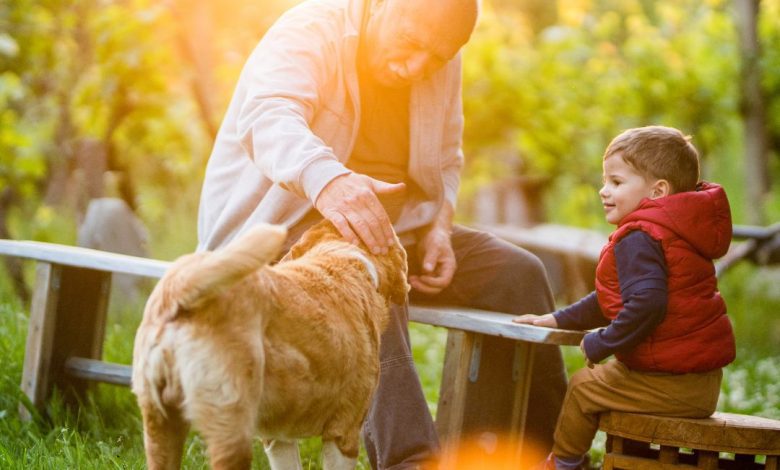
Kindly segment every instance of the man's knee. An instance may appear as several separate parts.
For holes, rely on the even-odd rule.
[[[509,253],[506,259],[507,270],[511,273],[515,282],[534,285],[548,285],[548,279],[545,267],[540,259],[532,253],[518,248]]]

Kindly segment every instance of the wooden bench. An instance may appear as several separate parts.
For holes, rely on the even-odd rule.
[[[122,385],[130,385],[131,366],[101,362],[106,317],[112,273],[160,278],[171,263],[75,247],[28,241],[0,240],[0,254],[36,260],[36,275],[29,322],[22,381],[22,389],[36,408],[42,408],[53,389],[58,387],[71,402],[83,396],[89,383],[93,381]],[[535,344],[579,345],[583,332],[551,329],[511,323],[511,315],[461,308],[412,305],[409,311],[411,321],[449,329],[437,415],[437,427],[444,441],[456,441],[465,433],[496,425],[496,415],[503,421],[498,425],[522,443]]]
[[[607,434],[607,452],[604,459],[604,470],[620,469],[643,470],[680,468],[697,469],[724,469],[747,470],[756,469],[777,470],[780,457],[780,421],[744,415],[718,412],[706,419],[673,418],[642,414],[612,412],[601,414],[599,428]],[[764,456],[765,463],[757,462],[756,456]]]

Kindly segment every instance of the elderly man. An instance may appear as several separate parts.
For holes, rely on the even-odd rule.
[[[288,11],[269,29],[246,63],[210,157],[201,197],[198,231],[201,250],[218,248],[258,221],[288,225],[293,240],[322,216],[332,221],[346,239],[363,242],[376,253],[386,251],[396,230],[409,253],[411,298],[521,314],[552,312],[553,304],[544,269],[537,258],[490,235],[452,224],[462,162],[461,47],[468,41],[477,18],[477,0],[309,0]],[[380,383],[364,428],[364,442],[373,468],[411,468],[436,455],[438,441],[411,357],[405,304],[393,307],[394,318],[382,338]],[[527,436],[537,441],[541,453],[549,449],[566,382],[559,350],[542,348],[542,367],[535,371]],[[512,389],[489,390],[490,399],[501,401]],[[511,346],[500,354],[511,355]]]

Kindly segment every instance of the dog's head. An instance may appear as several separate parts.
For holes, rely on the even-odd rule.
[[[390,247],[387,254],[373,255],[363,243],[354,247],[355,250],[359,250],[361,256],[374,265],[378,279],[378,290],[380,294],[394,303],[399,305],[405,303],[410,287],[407,281],[407,256],[396,235],[394,245]],[[296,259],[307,253],[314,253],[327,242],[347,243],[332,223],[324,219],[305,232],[301,238],[292,247],[284,259]]]

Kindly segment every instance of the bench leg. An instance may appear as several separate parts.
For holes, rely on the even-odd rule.
[[[110,273],[80,268],[69,267],[46,263],[38,263],[36,267],[36,279],[30,315],[21,388],[35,407],[41,411],[54,386],[66,392],[66,401],[73,403],[86,391],[87,382],[80,379],[70,379],[64,372],[64,365],[67,358],[72,356],[101,359],[111,277]],[[30,415],[26,409],[21,409],[22,418],[29,419]]]
[[[514,443],[517,453],[514,458],[519,459],[524,434],[533,357],[534,345],[497,337],[455,330],[449,330],[436,420],[437,430],[445,445],[453,446],[463,439],[478,442]],[[545,457],[525,452],[526,461],[532,462]]]
[[[463,425],[464,414],[466,403],[466,390],[469,377],[471,357],[477,334],[456,330],[448,330],[448,334],[437,409],[436,422],[437,431],[441,439],[445,442],[457,442],[460,438]]]
[[[517,445],[517,461],[521,461],[523,450],[524,435],[530,386],[532,378],[532,368],[536,346],[532,343],[519,341],[515,343],[515,348],[512,378],[514,382],[514,401],[512,407],[510,427],[510,431],[511,441]]]

